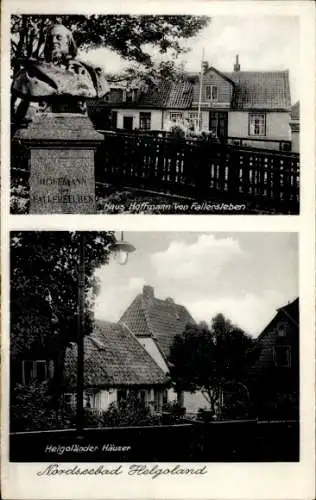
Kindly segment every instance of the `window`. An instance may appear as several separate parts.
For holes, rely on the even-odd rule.
[[[87,391],[89,392],[85,392],[84,402],[84,406],[88,409],[97,410],[95,409],[100,409],[100,402],[101,404],[100,396],[100,392]]]
[[[291,363],[291,355],[290,346],[283,346],[278,345],[280,346],[275,346],[274,351],[274,357],[275,365],[278,367],[290,367]]]
[[[140,130],[150,130],[151,128],[151,113],[149,112],[140,112],[139,117],[139,126]]]
[[[124,96],[123,89],[111,88],[110,91],[109,101],[112,103],[119,103],[123,102],[124,98],[123,100]]]
[[[266,134],[266,127],[265,114],[250,114],[249,117],[249,135],[252,136],[265,136]]]
[[[22,363],[22,381],[24,385],[28,385],[33,381],[44,382],[47,378],[47,364],[45,360],[24,360]]]
[[[213,101],[217,101],[218,99],[218,89],[216,85],[207,85],[206,88],[206,100]]]
[[[279,337],[285,337],[287,334],[287,327],[288,327],[287,323],[281,322],[282,323],[278,323],[277,328],[277,332]]]
[[[123,401],[127,399],[127,391],[126,389],[122,389],[117,391],[117,400],[118,402]]]
[[[188,112],[187,118],[188,124],[189,122],[189,127],[194,130],[197,127],[198,123],[198,112]]]
[[[183,113],[181,112],[170,112],[170,121],[175,122],[183,120]]]

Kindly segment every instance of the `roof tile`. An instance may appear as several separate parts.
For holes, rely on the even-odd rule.
[[[94,329],[91,335],[85,337],[84,342],[84,352],[85,356],[84,367],[84,382],[86,387],[113,387],[125,385],[132,386],[132,385],[145,386],[160,385],[166,383],[166,377],[164,373],[130,331],[121,324],[117,324],[104,321],[96,321]],[[75,343],[66,351],[65,368],[65,378],[68,385],[72,386],[76,385],[76,370],[77,348]]]

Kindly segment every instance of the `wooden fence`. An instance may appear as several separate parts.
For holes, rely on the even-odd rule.
[[[120,133],[104,133],[104,142],[98,151],[96,165],[96,182],[112,183],[119,186],[140,188],[192,197],[199,200],[220,200],[232,203],[245,203],[251,206],[274,211],[278,213],[299,213],[299,154],[292,153],[219,144],[199,140]]]
[[[272,422],[248,421],[224,421],[226,422],[198,423],[171,425],[84,429],[82,439],[76,440],[76,430],[64,430],[15,433],[10,434],[10,460],[14,462],[155,462],[226,462],[299,461],[299,421],[276,421]],[[118,449],[114,452],[109,452],[103,449],[109,443]],[[89,447],[88,451],[80,453],[76,448],[81,447]]]
[[[96,154],[96,174],[97,192],[101,199],[107,196],[105,185],[111,184],[117,189],[133,188],[174,195],[185,196],[197,201],[220,202],[235,204],[243,204],[248,208],[242,213],[264,212],[282,214],[299,214],[300,175],[299,154],[279,151],[213,143],[204,140],[163,137],[147,134],[104,132],[104,141],[100,146]],[[28,200],[29,167],[29,153],[20,145],[13,142],[11,153],[11,206],[15,204],[19,205],[19,200]],[[19,213],[19,209],[12,208],[13,213]]]

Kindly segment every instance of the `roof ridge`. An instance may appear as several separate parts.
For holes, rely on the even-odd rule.
[[[141,308],[144,314],[145,320],[148,327],[150,333],[153,338],[155,339],[155,337],[152,325],[151,324],[149,314],[145,305],[145,301],[143,296],[144,295],[140,294],[141,300]]]

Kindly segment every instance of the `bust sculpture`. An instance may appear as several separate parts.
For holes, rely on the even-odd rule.
[[[61,112],[84,113],[86,100],[92,98],[103,98],[109,91],[109,85],[101,69],[77,60],[77,48],[71,31],[62,24],[57,22],[50,30],[47,35],[44,48],[44,59],[30,59],[21,60],[21,68],[14,78],[11,91],[13,99],[20,98],[21,102],[15,114],[14,120],[15,124],[24,117],[31,102],[39,102],[46,111]]]

